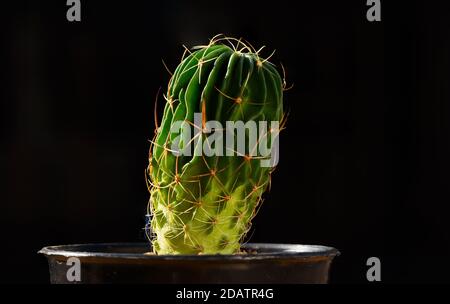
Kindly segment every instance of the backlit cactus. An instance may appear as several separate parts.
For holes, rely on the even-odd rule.
[[[256,50],[240,41],[229,38],[217,37],[212,39],[208,45],[194,48],[181,62],[170,79],[165,97],[166,101],[162,121],[156,131],[150,150],[147,180],[150,192],[149,211],[151,215],[151,238],[155,254],[233,254],[239,252],[241,243],[261,202],[261,196],[269,186],[273,166],[262,165],[267,156],[254,155],[258,145],[265,138],[269,147],[274,143],[280,129],[271,128],[271,121],[281,122],[283,115],[282,99],[284,82],[275,68],[267,59],[260,58]],[[267,121],[267,130],[259,129],[256,141],[250,139],[249,129],[244,133],[246,153],[224,148],[223,155],[212,155],[200,151],[206,147],[213,151],[221,141],[208,142],[208,121],[218,121],[225,128],[229,122]],[[182,132],[176,122],[192,127],[192,133],[198,132],[190,138]],[[237,148],[239,135],[233,139]],[[180,153],[181,148],[193,153]],[[179,149],[173,148],[175,143]]]

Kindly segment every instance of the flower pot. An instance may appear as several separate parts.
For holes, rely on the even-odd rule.
[[[204,283],[219,283],[223,284],[248,283],[260,284],[271,283],[327,283],[331,261],[339,252],[331,247],[308,245],[247,243],[242,248],[244,253],[235,255],[155,255],[150,253],[151,249],[148,243],[111,243],[109,244],[93,244],[69,245],[45,247],[38,252],[47,256],[49,266],[51,283]]]

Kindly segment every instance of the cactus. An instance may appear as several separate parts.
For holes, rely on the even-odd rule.
[[[149,155],[149,164],[146,170],[146,179],[150,194],[148,209],[151,219],[149,236],[156,254],[232,254],[239,253],[241,244],[262,201],[261,196],[268,189],[274,167],[262,165],[263,157],[251,153],[262,138],[268,139],[268,145],[273,144],[281,128],[275,130],[270,128],[258,135],[257,142],[248,142],[249,132],[245,133],[245,153],[234,153],[234,155],[210,156],[194,152],[206,146],[213,149],[208,140],[205,128],[208,121],[215,120],[226,126],[227,121],[257,121],[277,121],[283,125],[283,109],[282,100],[284,81],[272,63],[266,59],[262,59],[254,48],[237,39],[215,36],[207,45],[184,51],[188,56],[181,61],[169,81],[162,121],[155,131]],[[179,128],[173,128],[176,121],[190,125],[198,134],[192,138],[185,137]],[[188,148],[192,153],[181,154],[180,150]],[[171,148],[176,140],[178,150]],[[196,121],[196,113],[200,113],[200,120]]]

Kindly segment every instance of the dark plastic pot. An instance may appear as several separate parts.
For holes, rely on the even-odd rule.
[[[45,247],[39,252],[47,257],[49,264],[51,283],[220,283],[224,284],[241,283],[327,283],[331,261],[339,252],[335,249],[330,247],[310,245],[276,244],[265,244],[249,243],[242,247],[246,254],[232,255],[154,255],[145,253],[151,251],[147,243],[113,243],[107,244],[68,245]],[[80,281],[69,281],[67,274],[74,265],[66,262],[71,257],[77,258],[80,263]]]

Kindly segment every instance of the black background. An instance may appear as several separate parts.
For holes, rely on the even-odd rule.
[[[189,46],[205,43],[217,33],[246,38],[257,46],[267,45],[266,57],[275,48],[274,62],[286,66],[288,83],[294,83],[294,88],[285,94],[286,107],[290,112],[287,130],[282,134],[279,166],[273,178],[272,189],[254,222],[251,241],[324,244],[337,247],[343,254],[335,260],[331,281],[335,283],[366,282],[367,258],[373,256],[381,258],[383,282],[448,282],[450,245],[449,221],[450,185],[449,59],[450,13],[442,4],[420,1],[382,1],[382,22],[368,22],[366,1],[274,1],[269,3],[245,1],[216,3],[184,1],[82,1],[82,21],[70,23],[66,20],[66,1],[21,1],[1,7],[1,106],[0,127],[1,209],[0,213],[1,257],[0,282],[48,283],[47,263],[37,252],[44,245],[95,242],[144,241],[144,215],[148,197],[144,176],[150,139],[153,133],[153,104],[158,87],[165,87],[169,77],[162,64],[162,58],[173,71],[183,52],[182,44]]]

